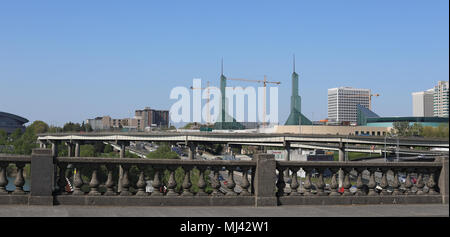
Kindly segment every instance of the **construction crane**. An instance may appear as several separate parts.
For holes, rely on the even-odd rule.
[[[210,98],[210,92],[209,81],[207,81],[207,87],[205,88],[195,88],[192,86],[189,88],[193,90],[195,89],[199,89],[201,90],[206,89],[207,91],[207,121],[206,121],[208,125],[211,123],[210,118],[210,112],[209,108]]]
[[[234,78],[227,78],[227,80],[243,81],[250,82],[263,83],[264,87],[264,94],[263,101],[264,99],[263,110],[263,127],[265,127],[265,123],[266,107],[266,84],[268,83],[277,84],[277,85],[281,84],[281,82],[277,82],[267,81],[267,78],[265,74],[264,76],[264,80],[252,80],[248,79]]]
[[[371,100],[372,96],[376,96],[377,97],[381,95],[377,93],[378,94],[370,94],[369,99],[369,109],[371,110],[372,109],[371,106]]]

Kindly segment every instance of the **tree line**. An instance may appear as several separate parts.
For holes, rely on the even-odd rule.
[[[403,122],[394,122],[393,125],[393,133],[399,136],[414,136],[432,138],[449,138],[449,125],[447,124],[441,124],[437,127],[425,126],[419,123],[415,123],[411,125],[410,123],[406,121],[401,121]]]

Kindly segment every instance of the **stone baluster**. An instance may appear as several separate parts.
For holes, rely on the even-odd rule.
[[[304,190],[305,188],[304,196],[309,196],[314,195],[311,191],[312,186],[311,179],[311,175],[313,168],[307,167],[302,169],[306,170],[305,171],[306,177],[305,175],[305,179]]]
[[[97,171],[99,167],[97,165],[92,172],[91,180],[89,184],[90,190],[88,194],[90,196],[98,196],[102,194],[98,191],[98,188],[100,184],[100,182],[97,176]]]
[[[216,166],[213,167],[214,173],[214,175],[212,185],[213,191],[212,195],[215,196],[221,196],[224,194],[220,191],[221,185],[219,178],[219,171],[220,167]]]
[[[388,189],[389,184],[387,180],[387,173],[389,169],[384,167],[382,169],[381,167],[382,176],[381,183],[380,181],[380,186],[382,189],[381,193],[379,194],[384,196],[389,195],[389,192],[387,192],[387,187]]]
[[[250,186],[250,183],[248,179],[248,172],[249,168],[247,167],[243,167],[242,170],[242,181],[240,185],[240,186],[242,190],[239,195],[242,196],[249,196],[251,195],[249,191],[248,190]]]
[[[136,196],[147,196],[148,194],[146,192],[145,187],[146,189],[146,184],[144,174],[144,166],[138,166],[139,170],[139,176],[138,180],[136,184],[137,190]]]
[[[285,167],[284,167],[279,166],[275,168],[278,170],[278,179],[276,184],[277,190],[277,196],[280,197],[285,195],[284,191],[286,186],[284,178],[284,173]]]
[[[417,189],[416,195],[423,195],[426,193],[423,190],[423,189],[425,185],[423,178],[424,169],[418,168],[416,169],[418,177],[415,185]]]
[[[84,193],[81,189],[83,182],[81,174],[81,166],[79,165],[74,165],[75,170],[74,171],[75,173],[73,179],[73,186],[74,190],[73,195],[84,195]]]
[[[401,195],[401,193],[399,189],[400,188],[400,184],[398,174],[400,170],[398,169],[393,169],[394,175],[394,179],[392,183],[393,190],[392,195]]]
[[[405,194],[408,195],[414,195],[414,193],[412,191],[413,183],[412,183],[410,174],[412,171],[412,169],[405,169],[406,173],[405,187]]]
[[[130,183],[128,175],[129,175],[129,171],[130,165],[128,165],[124,164],[123,166],[122,164],[123,174],[122,172],[121,187],[120,196],[129,196],[133,194],[129,191],[130,185]]]
[[[229,196],[236,196],[237,194],[234,190],[236,184],[234,180],[234,171],[235,167],[229,166],[227,167],[228,173],[228,175],[226,187],[228,188],[226,195]]]
[[[318,168],[316,169],[319,173],[319,175],[318,180],[316,185],[317,189],[317,194],[315,195],[321,196],[325,196],[328,194],[324,192],[325,183],[323,178],[323,174],[325,170],[324,168]]]
[[[375,174],[375,170],[376,172],[377,168],[370,167],[372,168],[368,168],[368,170],[370,173],[369,181],[368,186],[369,190],[368,195],[371,196],[377,196],[378,194],[375,189],[376,187]]]
[[[197,168],[199,171],[199,177],[198,184],[197,184],[199,191],[195,194],[198,196],[208,196],[208,193],[205,192],[206,184],[204,175],[205,173],[206,167],[202,166],[197,166]]]
[[[344,191],[343,195],[345,196],[349,196],[353,195],[349,190],[351,186],[350,178],[349,176],[351,169],[352,168],[343,168],[344,175],[344,179],[343,184]]]
[[[357,167],[355,169],[357,173],[356,190],[355,195],[358,196],[362,196],[366,195],[365,191],[363,189],[362,174],[365,169],[366,168]]]
[[[429,176],[427,183],[427,186],[429,190],[428,193],[430,195],[437,195],[439,194],[436,189],[436,184],[435,175],[436,170],[433,168],[429,168],[427,169]]]
[[[190,189],[192,186],[191,180],[190,179],[190,175],[192,167],[188,166],[183,166],[184,174],[185,172],[184,177],[183,183],[182,185],[183,191],[181,195],[184,196],[192,196],[193,194],[190,190]]]
[[[107,191],[103,194],[106,196],[114,196],[118,194],[114,191],[114,186],[113,175],[114,165],[106,165],[108,172],[107,176],[107,180],[105,184],[106,190]]]
[[[163,170],[162,167],[156,166],[154,168],[154,176],[152,184],[153,190],[153,191],[151,194],[151,196],[161,196],[164,194],[164,190],[161,190],[162,185],[161,178],[161,174]]]
[[[290,196],[297,196],[302,195],[298,192],[299,184],[297,174],[299,167],[291,167],[290,169],[292,173],[291,189]]]
[[[7,187],[8,181],[6,171],[8,164],[6,163],[1,162],[0,165],[0,195],[7,195],[8,193],[7,189],[6,191],[6,185]]]
[[[330,168],[330,170],[332,173],[331,183],[330,185],[331,191],[330,196],[338,196],[342,195],[338,192],[339,185],[338,184],[337,177],[336,177],[339,170],[338,168]]]
[[[175,173],[176,167],[170,166],[169,165],[168,169],[170,173],[168,182],[167,187],[168,189],[167,196],[177,196],[179,195],[176,191],[175,193],[175,189],[177,185],[175,177]]]
[[[17,174],[14,184],[16,187],[12,194],[17,195],[21,195],[25,194],[24,189],[23,191],[23,186],[25,183],[25,181],[23,175],[23,169],[25,165],[25,163],[22,163],[20,162],[16,164],[17,170]]]

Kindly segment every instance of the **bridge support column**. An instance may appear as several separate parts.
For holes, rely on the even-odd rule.
[[[65,144],[67,145],[68,153],[68,157],[73,157],[73,144],[70,142],[66,142]]]
[[[58,150],[57,145],[58,147],[58,142],[56,141],[52,141],[51,144],[52,148],[51,146],[52,150],[52,155],[53,157],[57,157],[58,155]]]
[[[191,142],[189,143],[188,144],[188,150],[189,148],[188,155],[188,159],[191,160],[195,159],[195,156],[196,146],[197,148],[196,144],[195,144]]]
[[[80,143],[81,142],[77,141],[75,143],[75,155],[73,156],[77,157],[80,157]]]

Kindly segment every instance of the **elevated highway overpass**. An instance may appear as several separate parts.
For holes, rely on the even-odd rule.
[[[305,143],[309,142],[320,143],[331,143],[338,144],[340,143],[351,144],[382,145],[397,146],[397,138],[388,137],[388,138],[376,136],[353,136],[331,135],[316,135],[304,134],[300,135],[292,134],[284,134],[244,133],[219,133],[197,132],[184,133],[172,132],[136,133],[122,132],[116,133],[51,133],[38,135],[38,140],[42,142],[61,141],[135,141],[174,142],[219,143],[225,144],[230,143],[270,143],[285,144],[286,142],[293,143]],[[416,147],[434,147],[449,148],[448,139],[434,139],[415,137],[398,137],[399,146]]]
[[[192,158],[196,146],[200,144],[232,144],[270,146],[281,146],[288,150],[296,147],[316,149],[339,150],[341,160],[345,151],[349,151],[373,153],[380,153],[384,152],[384,147],[395,146],[400,146],[399,152],[406,154],[420,154],[428,151],[420,150],[411,150],[410,147],[435,148],[442,148],[446,149],[448,154],[449,143],[448,139],[435,139],[416,137],[391,137],[369,136],[316,135],[309,134],[261,133],[232,133],[200,132],[154,132],[150,133],[136,132],[94,132],[92,133],[47,133],[38,135],[38,141],[44,146],[61,142],[66,143],[68,146],[75,145],[75,157],[79,151],[79,144],[97,141],[108,142],[113,142],[119,145],[137,141],[156,142],[183,143],[190,148],[189,157]],[[378,147],[375,150],[369,147],[374,145]]]

